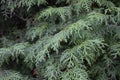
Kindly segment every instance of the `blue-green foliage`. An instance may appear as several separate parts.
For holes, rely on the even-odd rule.
[[[34,10],[34,6],[38,7],[39,11],[36,11],[36,14],[33,14],[34,18],[33,24],[28,26],[26,22],[26,27],[24,27],[25,32],[22,33],[22,37],[24,37],[24,41],[23,39],[18,42],[12,39],[14,43],[10,46],[7,41],[2,41],[2,38],[0,38],[2,47],[0,49],[0,65],[2,66],[6,66],[5,63],[9,64],[11,62],[16,60],[16,64],[19,64],[20,60],[19,56],[20,57],[22,58],[22,63],[28,68],[33,69],[35,65],[36,66],[38,70],[38,79],[39,77],[43,80],[119,80],[120,78],[120,66],[119,62],[120,58],[120,8],[118,5],[120,2],[116,0],[57,0],[53,1],[47,0],[6,0],[6,1],[2,0],[1,3],[1,10],[3,10],[3,15],[7,15],[6,11],[12,15],[15,15],[11,13],[14,13],[17,10],[25,8],[27,14],[30,14],[29,10],[30,11]],[[23,76],[19,73],[20,74],[16,73],[14,74],[2,79],[3,80],[23,80],[24,76]],[[5,37],[9,39],[9,37],[3,36]]]

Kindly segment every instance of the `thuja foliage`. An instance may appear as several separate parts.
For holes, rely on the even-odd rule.
[[[120,80],[120,5],[120,0],[1,0],[0,3],[0,68],[1,66],[0,73],[0,80],[35,80],[33,79],[40,80]]]

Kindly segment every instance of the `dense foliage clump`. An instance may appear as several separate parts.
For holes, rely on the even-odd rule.
[[[36,79],[41,80],[120,80],[120,5],[120,0],[1,0],[0,3],[0,80],[32,80]]]

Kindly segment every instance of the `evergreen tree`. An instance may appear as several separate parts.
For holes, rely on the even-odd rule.
[[[34,78],[37,80],[120,80],[120,5],[120,0],[1,0],[0,3],[0,80],[34,80]]]

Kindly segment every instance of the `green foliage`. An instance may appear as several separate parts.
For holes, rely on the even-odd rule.
[[[41,80],[120,80],[120,66],[119,62],[120,58],[120,5],[119,7],[120,1],[114,0],[52,0],[1,0],[0,7],[0,19],[1,17],[0,23],[1,27],[0,28],[0,67],[4,69],[4,71],[0,80],[34,80],[31,76],[36,76],[36,79]],[[36,75],[33,71],[37,68]],[[18,68],[19,64],[22,66]],[[7,74],[5,72],[7,67]]]
[[[0,80],[24,80],[22,79],[26,80],[29,80],[27,77],[23,76],[19,73],[14,71],[10,71],[6,70],[5,72],[4,70],[4,75],[2,77],[2,74]]]
[[[53,21],[53,20],[57,20],[55,19],[59,17],[59,19],[62,21],[66,21],[67,17],[69,19],[71,16],[70,8],[69,7],[65,7],[53,8],[51,7],[43,11],[39,14],[38,13],[39,17],[38,15],[37,18],[38,20],[42,19],[47,20],[49,19]]]
[[[66,73],[63,73],[62,77],[63,79],[61,80],[73,80],[71,79],[78,80],[89,80],[87,72],[79,67],[74,67],[76,68],[70,69],[71,70],[64,72]]]

